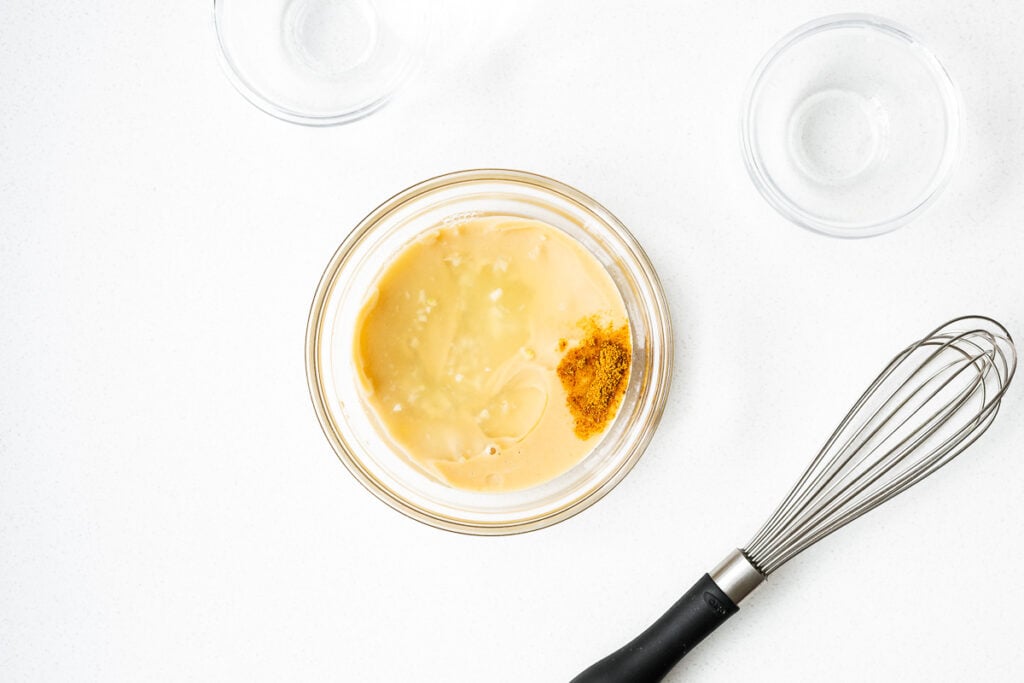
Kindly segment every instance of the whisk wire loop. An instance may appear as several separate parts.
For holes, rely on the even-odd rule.
[[[746,557],[765,577],[817,542],[943,467],[984,433],[994,419],[1016,367],[1016,354],[1011,337],[998,322],[981,316],[970,316],[950,321],[900,352],[865,390],[773,514],[742,551]]]

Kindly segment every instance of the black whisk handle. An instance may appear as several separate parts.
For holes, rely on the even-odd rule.
[[[571,683],[655,683],[663,678],[679,660],[740,608],[706,574],[692,587],[663,615],[630,643],[591,666],[574,678]]]

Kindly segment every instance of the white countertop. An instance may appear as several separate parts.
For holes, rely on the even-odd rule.
[[[750,538],[865,385],[898,348],[949,318],[970,312],[995,316],[1024,339],[1024,49],[1024,25],[1015,2],[596,2],[462,3],[464,15],[445,10],[443,46],[425,74],[384,110],[351,126],[313,130],[274,120],[243,101],[219,70],[208,2],[47,3],[5,0],[0,10],[0,675],[3,681],[562,681],[634,636],[728,551]],[[674,384],[661,428],[637,468],[601,503],[565,523],[517,538],[473,538],[437,531],[407,519],[374,499],[339,463],[321,433],[307,395],[302,348],[308,306],[322,269],[349,228],[389,195],[434,174],[480,166],[521,168],[552,176],[589,193],[616,213],[646,247],[664,282],[676,328]],[[1015,577],[1024,562],[1020,523],[1024,512],[1024,387],[1016,386],[991,431],[954,465],[790,563],[672,673],[671,681],[803,680],[1010,681],[1024,669],[1018,634],[1024,587]],[[917,30],[939,54],[964,93],[967,148],[949,189],[921,219],[892,235],[852,242],[818,236],[789,224],[763,201],[746,176],[737,147],[737,107],[747,77],[762,53],[792,27],[823,14],[854,10],[876,12]]]

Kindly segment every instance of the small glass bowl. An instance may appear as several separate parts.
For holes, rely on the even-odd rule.
[[[387,103],[396,90],[418,70],[429,36],[430,4],[400,0],[214,0],[214,25],[220,49],[222,66],[230,81],[247,100],[265,112],[286,121],[313,126],[344,124],[363,118]]]
[[[609,211],[581,192],[551,179],[521,171],[501,170],[469,170],[437,177],[404,190],[373,211],[345,239],[327,266],[313,301],[307,329],[306,352],[307,377],[312,400],[325,434],[342,462],[365,487],[390,506],[416,520],[444,529],[478,535],[515,534],[548,526],[584,510],[610,491],[638,461],[660,420],[670,384],[673,345],[670,319],[663,290],[650,262],[633,236]],[[453,225],[467,218],[488,215],[514,216],[541,220],[569,234],[591,252],[606,269],[622,296],[631,328],[632,356],[628,387],[616,417],[589,454],[573,468],[552,481],[523,490],[507,492],[473,492],[453,488],[429,477],[402,455],[380,431],[363,399],[353,359],[355,321],[383,267],[414,238],[441,225]]]
[[[948,182],[960,147],[961,107],[958,91],[938,59],[905,29],[878,17],[856,14],[825,17],[799,27],[776,44],[755,69],[747,89],[741,122],[741,141],[746,166],[755,185],[769,203],[792,222],[822,233],[844,237],[865,237],[887,232],[907,223],[934,201]]]

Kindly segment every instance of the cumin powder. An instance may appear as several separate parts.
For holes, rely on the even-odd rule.
[[[567,351],[558,365],[557,372],[567,396],[567,405],[574,419],[574,432],[581,439],[586,439],[602,431],[615,414],[625,392],[631,359],[628,326],[602,328],[591,321],[588,334],[578,345]],[[560,351],[566,344],[560,343]]]

